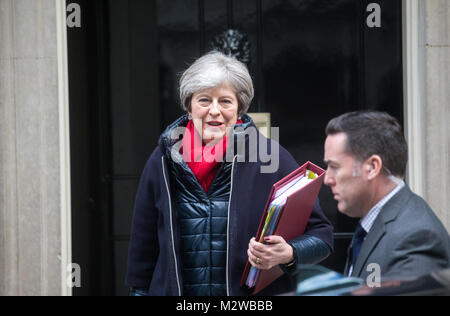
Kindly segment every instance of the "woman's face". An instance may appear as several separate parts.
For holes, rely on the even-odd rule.
[[[216,87],[203,90],[193,94],[191,102],[191,112],[190,112],[196,130],[202,138],[204,144],[216,143],[224,137],[227,131],[227,128],[236,124],[238,116],[238,100],[232,89],[225,83]]]

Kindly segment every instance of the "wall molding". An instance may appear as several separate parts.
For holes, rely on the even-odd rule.
[[[69,113],[68,66],[67,39],[66,14],[66,0],[56,0],[57,34],[57,48],[58,70],[58,98],[59,120],[60,175],[61,231],[61,294],[64,296],[72,296],[72,289],[67,280],[71,272],[72,255],[71,238],[71,192],[70,159],[70,136]]]
[[[403,43],[404,73],[404,101],[405,134],[408,145],[408,156],[407,181],[411,189],[417,194],[421,196],[425,196],[425,160],[426,156],[425,147],[425,130],[424,113],[425,91],[424,87],[425,69],[425,61],[423,49],[421,49],[424,44],[424,33],[420,26],[423,25],[423,8],[420,0],[403,0],[403,32],[404,36]]]

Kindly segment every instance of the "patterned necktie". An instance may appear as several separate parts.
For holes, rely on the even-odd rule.
[[[358,224],[355,231],[353,239],[352,248],[352,263],[353,269],[354,269],[356,261],[357,258],[361,248],[363,242],[365,237],[366,237],[367,233],[361,225],[362,224]]]

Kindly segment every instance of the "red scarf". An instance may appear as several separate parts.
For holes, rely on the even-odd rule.
[[[183,139],[181,152],[185,161],[196,177],[203,189],[207,192],[219,169],[224,158],[229,141],[228,135],[227,135],[215,145],[203,145],[202,141],[195,129],[192,119],[188,124]],[[243,121],[239,121],[235,124],[241,124]]]

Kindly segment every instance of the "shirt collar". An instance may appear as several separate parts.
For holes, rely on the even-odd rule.
[[[366,232],[368,233],[373,225],[373,224],[381,211],[382,207],[397,193],[405,186],[405,182],[401,181],[395,188],[378,202],[367,214],[361,221],[361,225]]]

